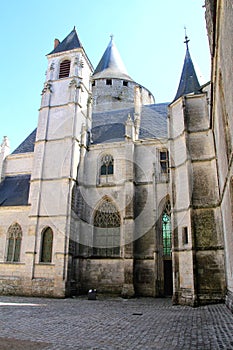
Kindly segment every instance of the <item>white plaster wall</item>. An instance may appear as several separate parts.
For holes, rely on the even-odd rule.
[[[182,134],[184,130],[184,116],[183,105],[183,101],[181,98],[173,104],[169,111],[170,117],[169,122],[169,129],[168,127],[169,133],[169,137],[172,138],[176,137]]]
[[[154,174],[155,170],[155,164],[157,156],[157,150],[155,144],[140,144],[138,142],[135,148],[134,161],[137,169],[136,178],[135,180],[139,182],[145,182],[152,181]]]
[[[4,176],[11,176],[23,174],[29,174],[32,172],[33,160],[34,154],[32,153],[25,153],[23,154],[13,154],[8,156],[5,161],[5,167]]]
[[[69,191],[69,180],[65,179],[59,179],[61,180],[53,181],[44,181],[42,182],[41,193],[41,198],[40,215],[45,216],[57,216],[62,215],[66,216],[67,214],[67,203]]]
[[[58,139],[69,136],[73,134],[74,112],[74,106],[72,105],[68,105],[64,106],[56,107],[50,110],[49,118],[48,120],[48,124],[47,139],[51,140],[56,139]]]
[[[175,178],[175,192],[176,190],[175,207],[177,209],[186,209],[189,207],[190,203],[190,197],[189,195],[191,190],[191,194],[192,192],[192,183],[189,183],[189,175],[186,164],[176,169]],[[190,179],[191,181],[191,176]]]
[[[71,166],[72,144],[72,139],[67,138],[62,140],[56,140],[52,142],[51,141],[46,143],[45,154],[44,158],[43,171],[43,179],[56,179],[64,177],[70,177]]]
[[[187,148],[186,143],[186,136],[187,135],[183,134],[178,138],[177,138],[173,145],[173,149],[170,156],[171,156],[171,161],[173,165],[177,167],[178,166],[182,165],[187,159],[187,158],[189,151]]]
[[[47,122],[49,110],[48,108],[41,108],[39,112],[38,123],[37,128],[36,141],[45,140],[47,133]]]

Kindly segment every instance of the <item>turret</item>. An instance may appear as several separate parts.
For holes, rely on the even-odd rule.
[[[9,141],[7,136],[5,136],[4,135],[3,140],[0,146],[0,183],[4,173],[4,161],[7,156],[10,152],[10,146]]]
[[[169,140],[171,191],[172,204],[173,252],[172,251],[173,263],[174,291],[173,299],[175,303],[188,304],[193,306],[206,303],[221,302],[224,297],[225,276],[224,271],[224,261],[222,251],[223,242],[222,238],[221,213],[218,206],[219,200],[219,193],[214,139],[208,111],[208,97],[206,92],[201,90],[189,52],[187,35],[185,39],[186,47],[186,54],[178,90],[175,99],[169,107]]]
[[[93,107],[93,111],[99,111],[120,109],[134,106],[134,95],[135,97],[134,88],[139,85],[129,76],[127,71],[116,46],[111,35],[111,39],[102,57],[93,74],[92,79]],[[143,105],[154,103],[154,98],[150,91],[140,85],[142,103]]]

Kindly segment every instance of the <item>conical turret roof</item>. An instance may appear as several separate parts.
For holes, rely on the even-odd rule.
[[[120,55],[116,46],[113,40],[113,38],[111,35],[111,39],[98,65],[93,74],[93,78],[96,79],[101,78],[105,79],[108,78],[112,78],[123,79],[133,81],[133,80],[128,74]]]
[[[178,98],[187,94],[193,93],[195,94],[200,92],[200,86],[196,73],[190,54],[188,44],[189,41],[186,36],[185,40],[186,46],[186,53],[181,76],[180,81],[176,95],[174,99],[175,100],[179,99]]]
[[[74,28],[66,38],[55,47],[53,51],[49,53],[49,55],[52,54],[67,51],[72,50],[78,48],[82,48],[82,45],[78,37],[75,27]]]

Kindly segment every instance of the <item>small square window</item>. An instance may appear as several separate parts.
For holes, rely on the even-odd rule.
[[[106,79],[106,85],[112,85],[112,79]]]
[[[96,86],[95,85],[95,79],[92,83],[92,87]]]
[[[127,86],[126,87],[128,86],[128,81],[123,81],[123,86]]]

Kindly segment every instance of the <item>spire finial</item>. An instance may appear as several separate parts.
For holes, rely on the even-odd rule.
[[[112,34],[110,36],[112,42],[113,40],[114,35]]]
[[[184,42],[186,45],[187,51],[189,49],[188,44],[190,40],[188,38],[187,33],[187,29],[188,28],[184,27],[185,33],[185,41]]]

